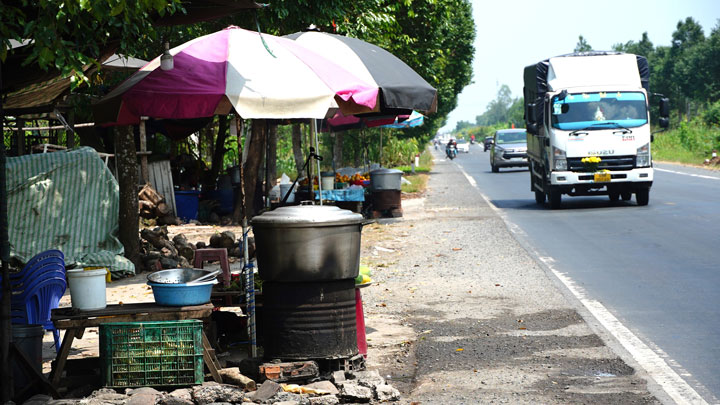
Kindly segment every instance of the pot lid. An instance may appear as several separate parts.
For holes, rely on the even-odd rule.
[[[382,169],[377,169],[370,172],[370,175],[376,175],[395,174],[400,174],[404,173],[400,170],[394,169],[380,168]]]
[[[281,207],[271,211],[266,212],[253,218],[251,222],[253,226],[262,227],[289,227],[294,226],[303,227],[359,224],[363,222],[363,215],[347,210],[341,209],[336,206],[302,205],[297,206],[289,206]]]

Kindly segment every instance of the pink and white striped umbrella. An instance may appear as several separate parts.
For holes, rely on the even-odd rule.
[[[99,124],[126,125],[138,123],[141,116],[168,119],[181,119],[205,117],[236,111],[242,118],[272,119],[323,118],[337,110],[351,112],[363,108],[375,108],[378,98],[378,88],[331,61],[304,47],[296,41],[231,26],[221,31],[192,40],[169,50],[174,59],[174,69],[164,71],[160,67],[160,57],[154,59],[93,106],[96,119]]]

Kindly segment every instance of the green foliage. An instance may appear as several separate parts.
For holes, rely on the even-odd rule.
[[[102,0],[96,1],[74,0],[67,1],[24,0],[15,2],[15,6],[3,5],[0,9],[0,32],[2,39],[0,50],[0,59],[5,60],[11,47],[9,39],[21,40],[30,39],[33,41],[27,46],[29,53],[24,61],[24,65],[36,65],[46,71],[56,69],[67,76],[73,75],[73,83],[78,84],[87,80],[83,73],[83,66],[90,64],[99,65],[97,60],[108,47],[117,47],[117,52],[129,55],[135,53],[138,38],[156,38],[156,32],[151,23],[154,17],[183,10],[180,0]]]
[[[720,101],[716,101],[716,102],[712,104],[701,114],[701,118],[705,125],[709,127],[720,127]]]
[[[709,127],[704,124],[698,119],[691,122],[681,122],[677,128],[663,133],[656,134],[652,147],[653,158],[657,160],[674,161],[683,163],[698,164],[708,158],[713,149],[720,149],[720,126]]]
[[[338,24],[338,31],[368,41],[384,48],[405,62],[438,91],[437,113],[428,116],[422,127],[406,129],[401,136],[416,138],[422,143],[429,140],[445,122],[447,115],[457,106],[457,97],[464,87],[470,83],[474,50],[475,26],[472,16],[472,7],[468,0],[417,0],[400,2],[387,0],[382,2],[385,6],[383,10],[394,16],[396,24],[385,24],[378,26],[373,26],[371,30],[364,30],[359,18],[354,22],[350,17],[347,24]]]
[[[412,138],[403,141],[392,136],[383,147],[383,165],[387,167],[392,167],[405,165],[412,161],[419,152],[418,143],[416,139]]]
[[[426,188],[428,177],[428,175],[424,173],[419,173],[415,174],[411,174],[402,176],[411,183],[409,184],[401,184],[401,191],[405,193],[415,193],[424,191]]]
[[[513,99],[511,91],[507,85],[503,84],[498,91],[496,99],[490,102],[482,115],[476,116],[476,126],[492,126],[500,124],[509,127],[513,125],[518,128],[524,126],[524,121],[523,117],[524,111],[524,103],[522,97]]]
[[[466,128],[469,128],[473,126],[473,124],[468,121],[459,121],[456,123],[456,127],[454,131],[455,132],[459,132]]]
[[[165,40],[174,46],[232,25],[277,35],[285,35],[302,30],[313,23],[323,31],[353,36],[381,46],[405,62],[438,90],[438,112],[428,116],[423,127],[401,130],[383,130],[383,143],[390,146],[388,155],[383,150],[383,159],[407,159],[408,151],[397,151],[411,148],[416,153],[419,146],[431,139],[457,104],[457,96],[471,80],[475,33],[470,0],[359,0],[355,1],[329,0],[322,2],[279,0],[260,10],[243,12],[211,21],[189,25],[158,27],[151,25],[155,18],[169,13],[184,12],[181,0],[111,0],[55,2],[44,0],[17,0],[16,7],[4,4],[0,9],[0,35],[3,45],[0,49],[0,57],[4,60],[10,47],[9,39],[30,39],[34,41],[26,64],[77,75],[76,84],[83,82],[93,86],[83,91],[100,97],[125,77],[104,75],[96,80],[82,75],[83,65],[96,64],[102,51],[113,48],[119,53],[144,59],[152,59],[161,53]],[[380,161],[380,129],[357,131],[345,138],[344,162]],[[290,136],[279,130],[278,172],[294,173]],[[236,141],[228,137],[223,164],[225,168],[234,165],[238,158]],[[333,139],[322,133],[320,154],[331,157]],[[86,98],[74,101],[80,110],[89,111]],[[323,163],[329,167],[331,158]]]
[[[577,43],[574,49],[574,52],[586,52],[591,51],[594,49],[592,47],[582,35],[580,35]]]
[[[405,166],[398,166],[393,168],[399,170],[400,170],[407,174],[407,173],[411,173],[414,171],[413,170],[412,166],[408,165],[403,165]],[[423,166],[419,166],[414,168],[415,173],[429,173],[431,169],[430,168],[430,167]]]

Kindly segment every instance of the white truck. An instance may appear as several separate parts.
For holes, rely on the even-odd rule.
[[[524,71],[524,91],[528,157],[530,164],[531,189],[538,204],[545,204],[546,197],[552,209],[560,208],[562,194],[573,196],[608,195],[611,201],[630,200],[634,192],[638,205],[647,205],[653,180],[649,103],[649,68],[646,57],[616,52],[585,52],[554,57],[526,67]],[[660,128],[668,128],[669,100],[659,95],[660,99]]]

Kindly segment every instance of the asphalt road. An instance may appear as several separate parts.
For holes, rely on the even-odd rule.
[[[524,168],[503,169],[497,174],[490,172],[489,152],[483,152],[481,146],[473,145],[469,154],[461,154],[454,162],[477,183],[477,187],[502,213],[507,222],[517,229],[516,235],[541,259],[583,289],[588,299],[598,301],[627,328],[656,353],[708,402],[717,403],[720,396],[720,195],[720,172],[668,164],[656,164],[655,180],[650,195],[650,205],[638,207],[634,200],[611,203],[606,196],[584,197],[563,196],[562,210],[552,210],[535,204],[533,194],[529,188],[529,172]]]

